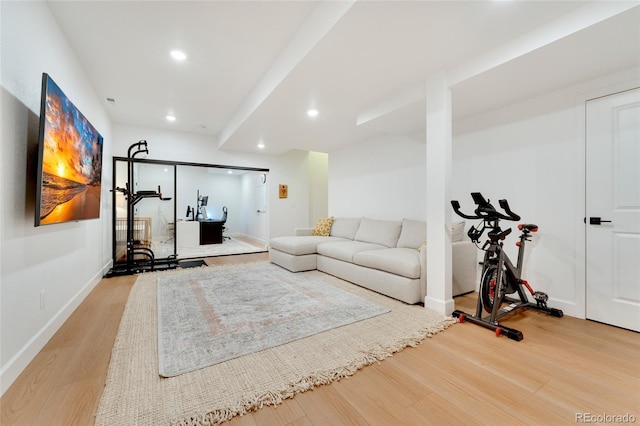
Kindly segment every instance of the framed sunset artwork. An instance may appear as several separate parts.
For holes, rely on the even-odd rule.
[[[35,226],[100,218],[102,163],[103,138],[93,126],[70,100],[48,74],[43,72],[40,117]]]

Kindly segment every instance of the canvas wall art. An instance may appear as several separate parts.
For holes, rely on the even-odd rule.
[[[36,216],[36,226],[40,225],[99,218],[100,210],[103,138],[93,126],[69,99],[46,72],[43,76],[40,124],[37,207]]]

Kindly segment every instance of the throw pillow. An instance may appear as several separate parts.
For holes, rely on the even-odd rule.
[[[464,240],[465,221],[459,221],[461,222],[456,222],[452,224],[452,242],[459,242]]]
[[[315,226],[312,231],[313,236],[330,236],[331,227],[333,222],[333,217],[329,217],[327,218],[319,218]]]
[[[418,248],[423,245],[423,241],[426,235],[426,222],[417,220],[403,219],[401,232],[397,243],[397,247],[408,248]]]

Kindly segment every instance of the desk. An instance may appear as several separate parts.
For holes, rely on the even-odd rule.
[[[195,247],[199,245],[215,244],[219,244],[223,242],[223,230],[224,222],[218,221],[177,221],[177,247]]]
[[[199,235],[200,231],[199,226],[199,222],[189,221],[178,221],[176,230],[177,234],[177,247],[195,247],[199,245]]]
[[[218,221],[200,221],[200,240],[199,238],[200,245],[213,244],[219,244],[223,242],[223,230],[224,222]]]

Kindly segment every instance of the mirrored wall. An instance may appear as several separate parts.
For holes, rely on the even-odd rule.
[[[156,259],[160,259],[175,256],[179,259],[186,259],[264,251],[268,238],[267,169],[260,169],[142,159],[130,159],[114,157],[114,180],[116,188],[125,188],[128,180],[128,165],[130,160],[133,164],[133,194],[149,195],[138,200],[133,207],[128,205],[130,201],[123,191],[114,190],[113,251],[114,264],[127,261],[127,224],[132,225],[134,239],[152,251]],[[134,220],[128,221],[128,212],[132,212]],[[151,195],[160,192],[161,196]]]

